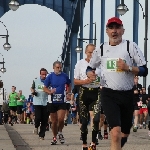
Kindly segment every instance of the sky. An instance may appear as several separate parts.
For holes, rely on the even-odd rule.
[[[64,34],[66,27],[66,23],[57,13],[50,9],[43,6],[38,5],[34,4],[27,4],[19,7],[17,11],[10,11],[4,14],[0,19],[6,26],[9,32],[9,42],[12,47],[9,52],[3,49],[3,44],[5,43],[5,39],[0,39],[0,53],[4,56],[5,62],[5,67],[8,71],[4,74],[0,73],[1,79],[4,83],[4,87],[8,93],[11,92],[11,86],[13,85],[17,87],[17,91],[22,90],[24,94],[27,98],[30,93],[30,89],[32,82],[34,78],[39,76],[39,71],[42,67],[46,68],[49,72],[53,71],[52,66],[53,62],[57,60],[61,60],[59,56],[62,52],[62,46],[64,39]],[[133,2],[130,0],[125,0],[125,3],[129,9],[129,10],[125,15],[120,17],[123,22],[125,30],[125,35],[124,33],[123,38],[132,41],[133,37]],[[100,0],[94,0],[94,17],[93,22],[96,22],[97,26],[97,43],[100,44],[100,7],[101,3]],[[144,46],[144,30],[145,22],[142,16],[142,11],[139,7],[140,15],[139,20],[139,39],[138,44],[143,52]],[[115,15],[115,0],[106,0],[106,13],[105,22],[110,18]],[[89,23],[90,13],[90,5],[89,0],[87,0],[85,7],[84,14],[84,25]],[[89,38],[89,27],[87,26],[83,30],[84,34],[84,38]],[[7,33],[3,25],[0,22],[0,35]],[[148,57],[150,54],[150,41],[148,41]],[[147,80],[147,85],[150,85],[150,75],[148,75]],[[145,4],[143,0],[139,0],[144,9]],[[109,40],[105,33],[105,41]],[[141,76],[140,81],[141,85],[143,80]],[[83,50],[87,44],[84,42]],[[3,56],[0,56],[0,61],[2,61]],[[150,31],[147,36],[150,37]],[[148,67],[150,64],[148,61]],[[3,66],[1,64],[0,68]],[[150,2],[149,7],[150,9]],[[150,17],[150,10],[149,15]],[[150,25],[150,18],[149,23]]]

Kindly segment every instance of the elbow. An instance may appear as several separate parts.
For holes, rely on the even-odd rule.
[[[138,67],[139,69],[138,76],[141,76],[146,77],[148,74],[148,69],[146,65],[145,65]]]
[[[33,88],[29,89],[32,91],[30,92],[34,92],[34,89]]]
[[[77,85],[77,81],[78,80],[74,79],[74,85]]]

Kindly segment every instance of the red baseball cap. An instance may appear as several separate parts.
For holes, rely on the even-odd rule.
[[[113,17],[109,19],[106,26],[107,26],[112,23],[116,23],[120,25],[123,25],[121,20],[120,19],[116,17]]]

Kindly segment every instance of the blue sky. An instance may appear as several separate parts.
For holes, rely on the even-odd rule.
[[[34,78],[39,76],[39,71],[41,67],[45,67],[49,72],[52,71],[52,64],[58,57],[62,51],[62,45],[64,38],[64,32],[66,28],[66,24],[62,18],[58,14],[52,10],[42,6],[38,5],[31,5],[27,4],[20,7],[17,11],[13,12],[11,10],[1,17],[1,19],[7,27],[10,36],[9,41],[12,47],[8,52],[3,50],[3,44],[5,43],[5,39],[0,39],[0,46],[1,52],[4,56],[5,60],[5,66],[8,71],[4,74],[0,74],[1,78],[4,82],[4,86],[7,90],[8,94],[11,90],[11,86],[14,85],[17,87],[18,92],[21,88],[26,97],[30,94],[30,89],[32,82]],[[130,0],[125,0],[125,4],[128,6],[129,10],[125,15],[120,17],[122,19],[125,29],[124,39],[133,40],[132,32],[133,34],[133,2]],[[99,44],[100,38],[100,0],[94,0],[94,20],[97,24],[97,44]],[[145,22],[142,17],[142,13],[141,8],[139,8],[140,12],[139,33],[139,46],[143,52],[144,46],[144,24]],[[111,17],[115,16],[115,0],[106,0],[106,21]],[[84,13],[84,24],[89,23],[90,9],[89,1],[87,0]],[[87,25],[84,29],[84,38],[88,38],[89,34],[89,28]],[[5,28],[0,23],[0,34],[6,34]],[[148,41],[148,57],[150,53],[150,41]],[[144,9],[145,4],[143,0],[140,1]],[[149,74],[147,84],[150,85],[150,76]],[[109,40],[105,33],[105,41]],[[2,61],[2,57],[0,55],[0,61]],[[142,77],[140,81],[142,84]],[[148,67],[150,64],[148,61]],[[149,7],[150,9],[150,2]],[[150,17],[150,10],[149,15]],[[149,23],[150,25],[150,18]]]

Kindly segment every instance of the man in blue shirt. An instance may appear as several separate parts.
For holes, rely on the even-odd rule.
[[[66,94],[70,93],[71,89],[71,85],[70,84],[71,82],[67,74],[63,73],[62,70],[62,66],[61,62],[57,61],[56,60],[53,64],[53,66],[54,72],[51,72],[47,77],[45,80],[44,85],[44,91],[50,95],[51,95],[51,99],[49,102],[49,106],[48,108],[50,112],[50,114],[52,125],[53,139],[51,143],[51,145],[56,145],[57,141],[57,133],[59,138],[61,144],[62,144],[66,141],[64,141],[64,137],[62,133],[62,130],[64,126],[64,120],[66,109]],[[69,85],[68,91],[66,93],[65,88],[65,84]]]

